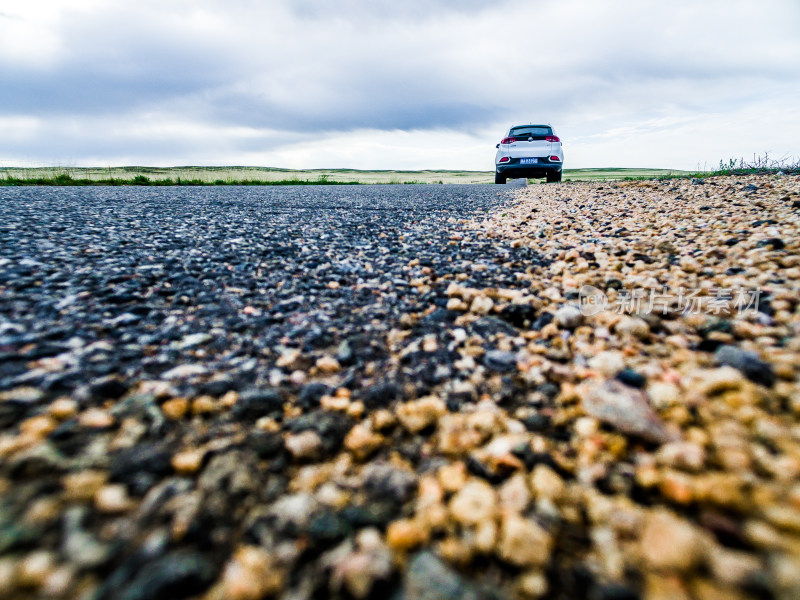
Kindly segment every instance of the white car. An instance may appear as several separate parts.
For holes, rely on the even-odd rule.
[[[546,177],[547,182],[560,182],[562,177],[563,154],[561,141],[550,125],[530,124],[512,126],[497,147],[495,161],[495,183],[504,184],[510,178],[537,178]]]

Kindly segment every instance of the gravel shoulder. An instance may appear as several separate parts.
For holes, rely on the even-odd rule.
[[[275,189],[1,189],[6,218],[0,226],[0,596],[25,598],[430,598],[796,598],[800,589],[800,317],[800,180],[775,176],[613,183],[567,183],[514,190],[490,186],[396,186]],[[696,290],[688,312],[679,290]],[[660,292],[658,310],[648,305],[651,290]],[[640,303],[626,297],[632,290],[646,290]],[[736,305],[757,293],[758,307]],[[584,303],[588,292],[605,310]]]

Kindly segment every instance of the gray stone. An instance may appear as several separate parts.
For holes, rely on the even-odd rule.
[[[484,365],[488,368],[496,371],[505,372],[516,371],[517,357],[515,353],[507,351],[495,350],[491,350],[484,355]]]
[[[596,386],[583,395],[582,400],[583,406],[586,413],[608,424],[622,433],[658,443],[664,443],[673,440],[660,418],[651,407],[647,397],[643,391],[628,386],[616,380],[608,380]]]
[[[503,597],[492,591],[483,589],[472,583],[465,578],[430,551],[422,551],[414,556],[410,562],[404,578],[404,600],[498,600]]]
[[[86,507],[80,506],[68,509],[64,515],[64,535],[62,543],[62,553],[69,558],[71,563],[80,568],[92,568],[100,566],[108,562],[113,556],[113,547],[109,544],[101,542],[83,529],[83,523],[89,512]]]
[[[716,350],[715,355],[716,362],[720,365],[726,365],[735,368],[752,381],[770,388],[775,382],[776,377],[771,365],[764,361],[760,360],[756,354],[731,345],[723,345]]]

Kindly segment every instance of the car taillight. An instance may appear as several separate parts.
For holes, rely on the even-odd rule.
[[[552,161],[559,162],[560,162],[561,159],[558,156],[554,155],[553,155],[548,158]]]
[[[560,142],[560,138],[557,136],[553,135],[549,135],[545,137],[545,140],[552,143],[555,142]]]
[[[510,144],[516,141],[517,140],[513,137],[506,137],[508,138],[504,138],[500,143],[504,145]]]
[[[510,158],[508,157],[503,157],[498,161],[501,163],[509,162]]]

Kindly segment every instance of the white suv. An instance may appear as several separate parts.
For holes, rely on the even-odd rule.
[[[497,146],[498,150],[495,159],[495,183],[504,184],[508,178],[537,178],[546,177],[547,182],[559,182],[562,178],[563,150],[560,139],[550,125],[527,124],[512,127]]]

